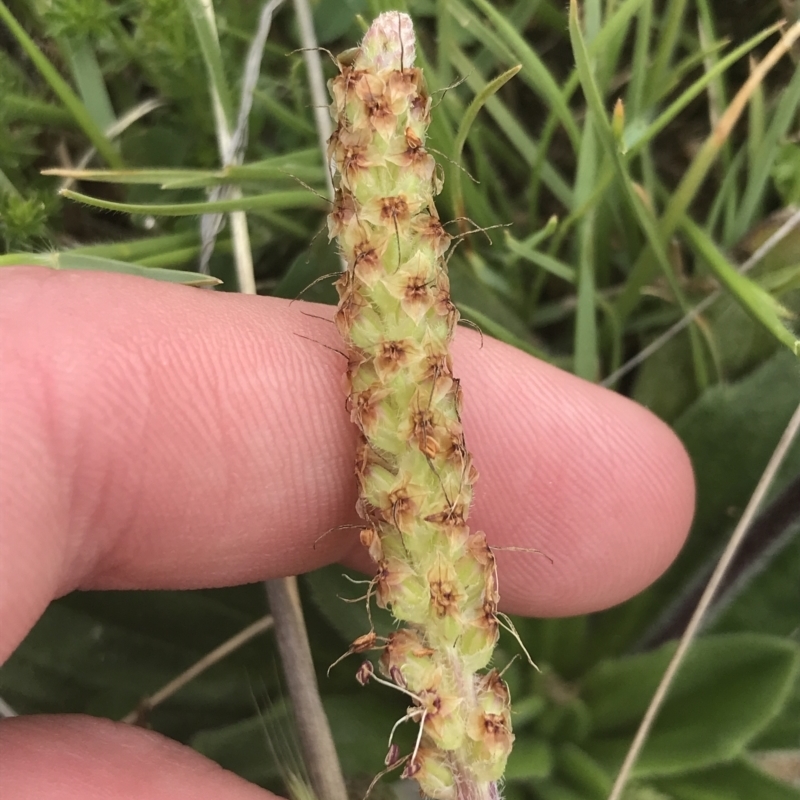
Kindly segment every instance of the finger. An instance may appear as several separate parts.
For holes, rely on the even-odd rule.
[[[464,427],[480,473],[469,526],[486,531],[489,544],[496,547],[502,608],[511,613],[540,616],[570,616],[606,608],[630,598],[653,582],[673,560],[688,533],[694,511],[694,481],[691,463],[682,445],[669,427],[636,403],[527,356],[521,351],[495,343],[485,355],[471,342],[456,346],[456,369],[463,369]],[[355,549],[349,562],[366,571],[372,571],[361,547]]]
[[[0,363],[4,372],[0,419],[3,558],[0,562],[0,613],[9,623],[0,629],[0,655],[21,637],[52,596],[75,588],[174,587],[216,586],[305,571],[344,556],[354,549],[355,532],[333,532],[314,547],[314,540],[331,527],[355,521],[353,463],[356,436],[345,409],[341,377],[346,365],[332,323],[305,315],[329,310],[276,300],[210,293],[123,276],[22,269],[0,275]],[[464,388],[466,437],[481,474],[471,524],[486,531],[491,544],[538,547],[554,561],[519,553],[499,553],[504,608],[519,613],[572,614],[613,604],[638,591],[666,567],[686,535],[693,507],[693,481],[686,453],[668,428],[639,406],[488,339],[482,349],[476,336],[458,332],[454,362]]]
[[[102,719],[67,715],[41,715],[4,720],[0,725],[0,797],[7,800],[159,800],[275,800],[275,795],[251,784],[185,746],[152,732]]]

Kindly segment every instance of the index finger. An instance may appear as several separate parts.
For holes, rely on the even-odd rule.
[[[209,293],[124,276],[53,272],[34,268],[2,271],[0,360],[4,373],[0,415],[3,560],[0,564],[0,659],[10,651],[52,597],[75,588],[184,588],[238,583],[302,572],[347,556],[357,547],[354,531],[338,531],[313,544],[329,528],[355,522],[354,431],[345,409],[341,381],[344,365],[333,325],[281,300]],[[476,336],[460,331],[455,346],[455,369],[464,389],[466,438],[481,474],[470,524],[486,531],[490,544],[539,548],[553,559],[498,553],[503,608],[516,613],[574,614],[619,602],[645,586],[666,567],[684,539],[693,510],[693,481],[687,456],[669,428],[637,405],[488,339],[481,350]]]

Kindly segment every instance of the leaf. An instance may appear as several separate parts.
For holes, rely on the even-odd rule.
[[[528,619],[515,619],[515,624],[537,663],[551,667],[561,679],[575,680],[584,674],[586,668],[585,653],[586,641],[590,623],[588,616],[575,616],[571,617]]]
[[[785,527],[771,536],[771,545],[762,559],[766,564],[751,564],[751,571],[758,571],[755,577],[740,579],[731,590],[732,600],[723,611],[713,626],[714,632],[727,632],[737,630],[754,630],[790,637],[797,641],[800,631],[800,519],[792,508],[797,506],[791,495],[796,495],[797,479],[763,513],[767,519]],[[760,749],[767,749],[795,747],[800,740],[800,676],[794,686],[790,697],[780,714],[758,738],[754,746]],[[755,523],[754,536],[759,530],[760,516]],[[780,503],[781,508],[772,513],[772,507]]]
[[[779,716],[774,719],[766,730],[762,732],[752,744],[752,749],[773,748],[789,748],[796,747],[800,737],[800,677],[796,681],[791,693]]]
[[[591,712],[585,702],[579,697],[575,696],[560,702],[550,703],[536,720],[535,725],[535,730],[553,742],[562,743],[568,742],[575,743],[583,743],[588,739],[592,728]]]
[[[702,316],[702,323],[714,348],[721,379],[729,382],[739,380],[766,361],[779,348],[779,343],[769,330],[755,320],[734,297],[727,293],[719,297]],[[699,390],[691,372],[691,354],[686,332],[682,331],[651,355],[637,371],[633,391],[634,398],[666,421],[673,422],[698,398]],[[772,265],[770,271],[758,279],[764,287],[770,281],[793,280],[793,275]],[[792,307],[793,299],[788,295],[786,304]],[[695,303],[702,298],[694,297]]]
[[[529,795],[526,790],[524,784],[509,783],[505,783],[502,794],[503,800],[529,800]],[[399,795],[395,795],[394,800],[400,800]]]
[[[570,283],[576,283],[576,273],[573,267],[554,257],[542,251],[536,249],[534,245],[516,240],[510,233],[505,232],[505,245],[511,253],[531,263]]]
[[[296,209],[325,207],[328,203],[307,190],[295,190],[279,191],[224,200],[189,203],[162,203],[144,204],[122,203],[103,200],[69,190],[61,190],[60,195],[97,208],[133,214],[148,214],[156,216],[196,216],[209,213],[240,211],[254,211],[260,209]]]
[[[798,207],[788,206],[777,210],[763,219],[739,239],[736,244],[737,255],[743,260],[751,258],[779,229],[792,220],[798,212]],[[772,273],[797,263],[800,246],[800,225],[794,225],[768,252],[762,255],[760,260],[755,266],[753,272],[760,280],[768,273]],[[796,310],[800,310],[795,306],[791,306]]]
[[[114,125],[116,118],[97,57],[91,44],[88,40],[77,41],[68,36],[61,40],[61,48],[70,64],[74,79],[81,94],[81,98],[88,113],[100,129],[106,131]]]
[[[679,777],[654,781],[655,785],[677,800],[800,800],[800,789],[794,788],[769,776],[742,758],[732,763],[715,766],[709,769]]]
[[[532,89],[539,93],[561,122],[573,145],[577,145],[580,135],[577,125],[556,81],[539,56],[520,33],[488,0],[472,0],[473,4],[477,7],[491,20],[503,42],[506,52],[521,62],[523,69],[523,77]]]
[[[211,98],[215,114],[221,114],[222,120],[228,129],[232,129],[235,121],[233,102],[225,73],[222,55],[219,44],[212,0],[183,0],[192,20],[206,67]]]
[[[271,753],[270,740],[279,757],[288,749],[297,753],[297,734],[286,703],[280,702],[258,715],[228,726],[202,731],[192,738],[191,743],[195,749],[245,778],[261,785],[268,784],[282,774],[283,766]],[[323,704],[330,723],[343,771],[347,776],[376,775],[383,767],[389,733],[394,723],[403,715],[403,704],[399,697],[397,703],[392,703],[389,696],[376,695],[376,686],[362,689],[370,695],[367,703],[361,693],[323,696]],[[398,729],[398,743],[407,749],[411,748],[416,730],[411,723]],[[275,741],[279,736],[283,742]]]
[[[112,259],[65,251],[67,252],[35,253],[16,253],[0,256],[0,267],[26,264],[46,267],[59,270],[81,270],[111,272],[138,276],[173,283],[202,287],[219,285],[221,281],[214,277],[197,273],[154,267],[148,267]]]
[[[551,746],[546,740],[535,738],[529,735],[517,739],[508,760],[504,779],[508,781],[524,781],[549,777],[553,769],[554,759]]]
[[[299,760],[296,730],[291,722],[285,702],[277,702],[259,715],[249,717],[230,724],[200,731],[191,738],[190,743],[194,749],[215,761],[223,767],[256,784],[267,787],[276,786],[278,779],[282,777],[284,765],[291,770],[291,756]],[[272,747],[279,752],[279,760],[272,754]],[[271,731],[280,731],[282,741]],[[274,735],[275,740],[271,749],[270,742]]]
[[[593,616],[589,646],[593,659],[659,638],[661,628],[670,624],[674,607],[702,576],[706,576],[756,485],[783,431],[800,399],[800,376],[794,356],[782,349],[771,358],[738,382],[712,387],[674,422],[674,429],[683,442],[691,458],[697,485],[696,512],[690,535],[676,561],[652,587],[619,607]],[[800,470],[800,443],[794,444],[766,502],[770,502]],[[667,387],[672,373],[667,373],[658,383]]]
[[[674,579],[691,564],[696,566],[718,548],[739,515],[757,482],[794,409],[800,401],[800,377],[794,356],[782,350],[744,379],[732,385],[720,385],[706,392],[675,424],[675,430],[689,451],[697,480],[698,502],[692,534],[677,562],[676,572],[667,583],[674,586]],[[780,490],[788,478],[800,471],[800,443],[795,443],[772,491],[772,496]]]
[[[774,503],[767,506],[755,521],[751,537],[759,536],[761,522],[769,523],[771,529],[762,533],[769,535],[770,548],[766,551],[761,550],[762,563],[749,563],[750,574],[739,577],[739,584],[731,590],[727,606],[713,625],[714,632],[728,632],[748,630],[796,638],[800,637],[800,529],[800,516],[797,512],[797,499],[800,479],[796,479]],[[800,727],[800,715],[797,721]]]
[[[465,144],[471,127],[480,111],[489,99],[495,95],[504,85],[520,71],[521,65],[516,65],[491,81],[479,91],[465,111],[456,134],[451,157],[454,163],[451,170],[451,193],[455,216],[462,217],[465,213],[463,199],[462,172],[459,166],[462,160],[463,148]]]
[[[499,340],[524,351],[533,356],[546,361],[550,360],[547,353],[524,339],[517,336],[487,315],[463,303],[457,303],[458,308],[464,318],[478,325],[483,332]]]
[[[135,708],[141,699],[154,692],[255,619],[257,613],[237,611],[220,602],[223,592],[193,592],[111,593],[96,592],[69,596],[52,604],[0,671],[0,693],[25,713],[56,712],[85,713],[118,718]],[[266,660],[268,637],[260,637],[209,669],[152,712],[150,720],[158,730],[179,738],[188,735],[202,718],[204,724],[222,724],[246,712],[252,706],[248,675],[257,673]],[[251,596],[246,589],[239,589],[238,595]]]
[[[563,745],[558,749],[556,758],[557,772],[564,782],[580,791],[587,800],[606,800],[611,790],[613,781],[611,775],[592,758],[578,746],[570,742]]]
[[[793,205],[800,204],[800,145],[790,142],[782,144],[776,153],[771,172],[775,186],[783,201],[784,205]]]
[[[547,781],[541,783],[537,782],[535,785],[535,795],[538,800],[586,800],[585,794],[566,787],[560,783]]]
[[[667,422],[672,424],[702,394],[692,370],[692,358],[688,330],[683,330],[662,346],[645,361],[637,371],[632,391],[633,399]],[[745,326],[735,329],[738,336],[754,327],[750,318],[745,318]],[[648,344],[651,336],[642,339],[642,345]],[[662,334],[663,329],[659,327],[655,330],[656,335]],[[712,326],[711,335],[717,338],[716,331]],[[724,302],[725,298],[720,298],[719,302]]]
[[[771,332],[774,337],[788,348],[796,355],[800,355],[800,342],[784,324],[781,318],[790,316],[789,312],[768,293],[746,276],[737,271],[705,232],[688,218],[684,216],[681,227],[692,245],[706,262],[718,279],[723,283],[750,315]]]
[[[713,765],[739,756],[753,739],[781,711],[800,670],[800,646],[781,638],[749,633],[745,634],[711,636],[699,640],[686,658],[634,771],[635,776],[666,776]],[[649,702],[675,648],[671,643],[653,652],[602,662],[590,671],[582,683],[582,695],[592,714],[594,729],[593,739],[585,744],[588,753],[610,768],[616,769],[624,756],[630,739]]]

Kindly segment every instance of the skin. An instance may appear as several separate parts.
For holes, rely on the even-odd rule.
[[[354,431],[345,411],[341,377],[345,366],[329,309],[301,303],[201,291],[132,277],[19,267],[0,270],[0,659],[5,660],[53,599],[75,589],[186,588],[222,586],[305,572],[336,560],[371,570],[354,530],[334,531],[313,546],[314,540],[331,527],[355,522]],[[491,545],[539,548],[553,561],[531,554],[497,551],[503,611],[540,616],[574,615],[613,606],[645,588],[669,565],[685,539],[694,508],[694,482],[688,457],[670,428],[633,402],[564,373],[500,343],[461,328],[454,346],[454,365],[464,390],[466,439],[481,473],[470,525],[486,531]],[[0,795],[6,800],[36,797],[46,800],[207,800],[255,800],[272,796],[159,735],[106,720],[70,715],[19,718],[0,722]]]

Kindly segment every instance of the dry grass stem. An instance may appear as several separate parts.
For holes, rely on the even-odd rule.
[[[646,360],[709,308],[723,293],[722,289],[717,289],[701,301],[688,313],[615,371],[605,378],[600,384],[605,387],[612,387],[617,381]],[[783,240],[800,225],[800,210],[797,210],[772,234],[765,240],[739,268],[740,274],[746,274],[764,258]]]
[[[172,680],[159,690],[142,701],[138,707],[121,719],[122,723],[135,724],[152,709],[172,696],[182,688],[201,674],[255,637],[269,630],[273,625],[272,616],[267,615],[248,626],[206,655],[188,669]]]

